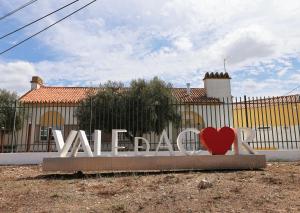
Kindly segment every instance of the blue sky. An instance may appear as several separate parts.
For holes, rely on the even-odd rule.
[[[32,75],[38,75],[43,78],[47,85],[84,86],[95,86],[108,80],[114,80],[126,82],[136,78],[143,78],[150,79],[156,75],[178,87],[184,87],[188,81],[192,87],[203,87],[202,79],[206,71],[223,71],[223,59],[226,58],[228,71],[232,77],[232,93],[236,96],[246,95],[253,96],[284,95],[300,84],[300,2],[289,0],[282,1],[262,0],[243,1],[233,0],[220,1],[206,0],[155,0],[149,1],[127,0],[98,0],[96,3],[38,36],[7,53],[0,56],[0,87],[16,91],[21,94],[29,89],[29,82]],[[45,0],[40,0],[4,20],[0,21],[0,36],[48,13],[72,1],[70,0],[53,1]],[[90,1],[84,0],[80,1],[66,9],[12,36],[0,40],[0,51],[36,32]],[[23,4],[23,0],[5,0],[0,2],[0,16]],[[300,93],[298,88],[292,93]]]

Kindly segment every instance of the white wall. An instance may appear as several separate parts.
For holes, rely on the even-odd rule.
[[[210,97],[220,98],[227,97],[231,97],[231,90],[230,79],[222,79],[206,78],[208,79],[204,79],[204,86],[206,90],[207,96]]]
[[[294,126],[287,127],[283,126],[279,126],[271,127],[267,129],[256,129],[256,135],[252,143],[254,148],[269,149],[280,149],[278,150],[285,149],[285,150],[292,149],[300,149],[300,129],[298,125],[294,125]],[[255,143],[258,142],[257,144]]]

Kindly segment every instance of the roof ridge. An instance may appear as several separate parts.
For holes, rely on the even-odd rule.
[[[55,89],[101,89],[101,87],[91,87],[75,86],[41,86],[39,89],[43,88],[48,89],[54,88]],[[188,89],[185,87],[173,87],[170,89]],[[204,90],[206,88],[192,87],[189,89],[200,89]],[[128,89],[130,87],[124,87],[124,89]],[[33,90],[29,90],[27,93],[31,91]]]
[[[59,88],[74,89],[72,88],[79,89],[96,89],[100,87],[90,87],[76,86],[43,86],[39,88],[48,88],[46,89],[51,88]]]

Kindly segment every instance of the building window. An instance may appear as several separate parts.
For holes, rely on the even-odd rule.
[[[50,129],[52,133],[52,130],[59,130],[63,131],[63,127],[58,126],[54,127],[41,126],[40,129],[40,141],[44,141],[44,142],[48,141],[49,135]],[[53,135],[51,133],[50,138],[52,142],[54,139]]]
[[[42,126],[40,128],[40,140],[43,141],[47,141],[48,137],[48,130],[49,132],[48,127]]]
[[[49,132],[51,133],[50,129],[51,130],[64,130],[64,119],[60,113],[60,112],[53,111],[50,111],[46,112],[40,117],[39,128],[36,129],[36,134],[38,134],[36,138],[40,140],[38,141],[44,142],[48,142],[48,140],[53,141],[54,139],[52,133],[49,137]]]

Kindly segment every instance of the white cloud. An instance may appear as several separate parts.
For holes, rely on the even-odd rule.
[[[284,58],[285,55],[298,53],[300,49],[300,14],[297,9],[300,5],[300,1],[275,1],[256,0],[242,1],[238,0],[218,1],[206,0],[202,1],[194,0],[164,0],[143,1],[133,0],[103,0],[98,2],[39,36],[39,41],[45,44],[59,56],[59,60],[43,60],[32,64],[39,74],[49,83],[68,80],[75,84],[87,85],[105,81],[109,79],[114,80],[128,81],[133,78],[143,77],[148,78],[157,75],[177,85],[184,85],[188,80],[194,86],[203,86],[199,80],[206,71],[222,71],[224,57],[229,63],[227,68],[236,78],[231,81],[241,81],[245,82],[244,92],[253,94],[266,92],[275,85],[270,83],[258,83],[256,79],[244,81],[250,76],[241,77],[244,73],[259,77],[266,72],[265,67],[269,67],[280,77],[287,76],[291,69],[278,69],[277,64],[279,60],[288,63]],[[19,21],[25,23],[68,2],[67,0],[62,0],[59,6],[56,1],[39,1],[35,7],[29,7],[26,13]],[[63,16],[64,12],[47,20],[38,26],[42,27]],[[89,1],[84,0],[72,6],[68,11],[72,10]],[[14,7],[13,3],[6,3],[5,8]],[[263,68],[259,63],[270,63]],[[260,90],[253,90],[257,86]],[[240,92],[237,86],[235,91]],[[32,28],[27,33],[32,33]],[[249,69],[248,65],[254,67]]]
[[[286,74],[289,68],[284,68],[280,70],[277,72],[277,74],[280,78],[281,77]]]
[[[298,83],[299,86],[300,78],[300,71],[297,71],[299,72],[295,72],[292,76],[291,74],[290,81],[294,81],[294,83]]]
[[[220,45],[224,47],[224,53],[226,57],[230,63],[236,63],[248,61],[249,59],[253,59],[260,60],[258,59],[270,56],[275,53],[275,42],[270,33],[259,27],[253,26],[255,27],[250,27],[242,29],[238,29],[238,30],[226,36],[224,40],[221,41],[222,44]]]
[[[175,45],[177,49],[186,51],[190,50],[193,46],[192,42],[188,39],[190,38],[184,37],[179,37],[181,38],[177,38],[174,42],[174,46]]]
[[[12,91],[14,91],[20,94],[21,94],[30,89],[30,83],[31,77],[35,75],[36,71],[33,65],[27,62],[22,61],[8,62],[8,63],[0,61],[0,88],[2,89],[6,89]]]
[[[242,81],[233,85],[233,89],[237,91],[238,90],[240,95],[245,95],[246,95],[250,97],[269,96],[276,96],[286,94],[287,90],[282,82],[282,81],[271,79],[266,80],[268,81],[258,81],[254,79],[243,79]],[[236,94],[235,94],[235,95],[240,96]]]

